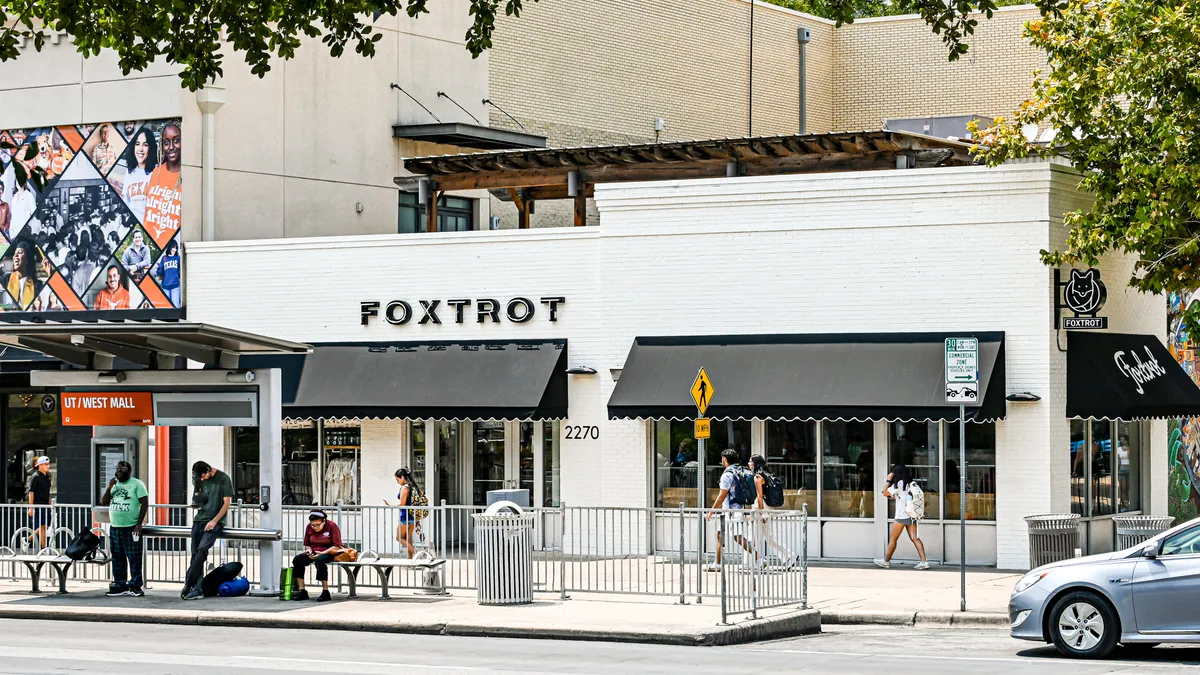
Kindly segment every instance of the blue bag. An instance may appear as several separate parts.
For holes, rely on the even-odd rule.
[[[246,577],[240,576],[231,581],[221,584],[218,593],[220,597],[235,597],[245,595],[249,592],[250,583]]]

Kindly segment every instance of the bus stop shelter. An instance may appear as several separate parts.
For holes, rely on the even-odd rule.
[[[276,530],[282,528],[281,481],[282,477],[281,374],[278,368],[242,369],[242,355],[305,354],[312,350],[308,345],[205,324],[179,321],[90,321],[0,323],[0,346],[9,345],[49,356],[62,362],[61,370],[35,370],[30,376],[33,386],[59,388],[64,392],[141,393],[140,400],[149,401],[152,412],[140,411],[131,424],[146,426],[259,426],[261,528]],[[282,562],[282,543],[277,540],[260,540],[261,592],[275,593]],[[155,476],[143,476],[152,494]]]

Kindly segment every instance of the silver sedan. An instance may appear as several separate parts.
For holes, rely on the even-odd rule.
[[[1175,527],[1135,547],[1117,552],[1062,561],[1032,570],[1016,584],[1009,605],[1012,637],[1054,644],[1063,655],[1081,658],[1104,658],[1119,644],[1132,648],[1149,648],[1164,642],[1200,643],[1200,518]]]

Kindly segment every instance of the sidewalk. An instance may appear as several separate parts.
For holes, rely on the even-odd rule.
[[[68,583],[69,595],[57,595],[53,591],[31,596],[28,581],[0,580],[0,618],[238,626],[388,632],[446,635],[632,642],[694,646],[739,644],[819,632],[821,619],[815,610],[800,611],[790,608],[760,612],[760,620],[749,620],[747,616],[729,617],[732,625],[720,626],[719,599],[706,598],[703,604],[677,605],[672,598],[580,595],[563,602],[553,595],[541,595],[532,604],[505,607],[477,605],[474,591],[455,589],[449,597],[418,596],[395,590],[390,601],[370,598],[375,589],[360,589],[360,598],[348,601],[338,594],[333,602],[286,602],[271,598],[215,598],[186,602],[179,599],[179,584],[153,584],[144,598],[104,596],[107,583]]]
[[[755,622],[744,616],[731,617],[731,626],[720,626],[719,598],[707,598],[699,606],[691,596],[688,605],[677,605],[674,597],[574,594],[565,602],[552,594],[540,594],[532,605],[502,607],[477,605],[473,590],[453,590],[450,597],[429,597],[397,592],[389,602],[371,598],[375,589],[364,589],[358,600],[349,601],[336,594],[334,603],[290,602],[259,598],[216,598],[184,603],[179,598],[178,584],[154,584],[145,598],[106,598],[104,582],[72,582],[69,595],[28,594],[29,581],[0,580],[0,618],[14,618],[354,630],[429,634],[615,641],[683,645],[725,645],[794,636],[819,631],[821,624],[863,624],[941,626],[1008,627],[1007,600],[1020,572],[968,571],[968,613],[959,612],[960,579],[957,568],[943,567],[919,572],[904,564],[887,570],[862,565],[834,567],[822,564],[810,567],[809,598],[814,611],[767,610]]]
[[[872,623],[898,625],[960,625],[1008,627],[1007,604],[1013,587],[1023,573],[988,570],[967,570],[967,613],[960,613],[960,575],[957,566],[939,566],[923,571],[914,570],[911,564],[894,564],[891,569],[881,569],[871,565],[840,565],[836,567],[819,564],[809,567],[809,596],[810,605],[822,611],[822,624]]]

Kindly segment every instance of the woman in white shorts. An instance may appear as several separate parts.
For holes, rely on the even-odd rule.
[[[917,533],[917,521],[910,516],[908,507],[911,500],[909,489],[912,480],[906,465],[902,463],[897,463],[887,477],[887,481],[883,494],[895,500],[895,519],[890,532],[889,540],[884,558],[872,561],[878,566],[884,568],[890,567],[890,561],[895,551],[901,533],[907,531],[921,559],[914,569],[924,570],[929,568],[923,544]]]
[[[773,550],[786,569],[790,569],[799,563],[799,557],[777,540],[774,529],[775,522],[761,514],[757,514],[758,518],[751,534],[756,536],[761,532],[765,544],[762,548],[762,552],[767,556]],[[766,458],[761,455],[753,455],[750,460],[750,469],[754,476],[754,480],[757,492],[756,500],[752,506],[753,510],[766,512],[784,508],[769,506],[766,501],[767,497],[768,481],[774,477],[768,471]]]

